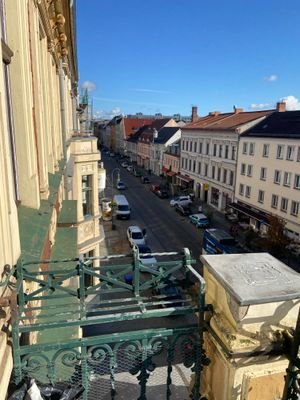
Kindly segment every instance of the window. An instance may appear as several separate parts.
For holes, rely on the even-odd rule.
[[[274,175],[274,183],[279,184],[280,184],[281,180],[281,171],[277,170],[275,170]]]
[[[228,159],[229,150],[229,146],[227,144],[225,147],[225,159]]]
[[[190,152],[192,152],[192,141],[190,141]]]
[[[185,147],[185,142],[183,139],[181,142],[181,147],[184,151]]]
[[[299,206],[300,202],[298,201],[292,201],[291,206],[291,215],[298,216],[299,212]]]
[[[227,181],[227,169],[224,169],[223,172],[223,183],[226,183]]]
[[[205,164],[204,171],[204,176],[206,176],[207,178],[208,174],[208,164]]]
[[[213,156],[216,156],[217,154],[217,144],[214,144],[213,149]]]
[[[234,172],[232,171],[230,171],[229,183],[232,187],[233,186],[234,180]]]
[[[300,189],[300,175],[295,175],[294,186],[295,187],[293,188]]]
[[[196,170],[196,162],[197,161],[193,160],[193,172],[197,171]]]
[[[271,207],[273,208],[277,208],[278,206],[278,195],[272,194],[271,203]]]
[[[252,165],[248,165],[247,172],[247,176],[251,177],[252,175],[253,170],[253,166]]]
[[[189,171],[191,171],[192,164],[192,160],[190,158],[189,160]]]
[[[181,161],[181,167],[184,168],[184,158],[182,158]]]
[[[245,194],[247,198],[250,198],[251,194],[251,187],[250,186],[246,186],[246,193]]]
[[[92,191],[93,185],[93,176],[91,175],[85,175],[83,176],[82,177],[82,200],[83,216],[86,217],[92,215],[93,215],[93,202],[92,204],[93,196],[93,189]]]
[[[300,146],[298,146],[297,155],[297,162],[299,162],[300,160]]]
[[[265,167],[261,167],[260,179],[262,180],[266,180],[267,174],[267,169]]]
[[[255,149],[255,143],[250,143],[249,149],[249,153],[250,155],[254,155]]]
[[[196,154],[197,150],[197,142],[194,142],[194,151]]]
[[[295,150],[295,146],[287,146],[287,150],[286,159],[290,161],[293,161],[294,157]]]
[[[212,166],[212,179],[215,179],[215,166]]]
[[[281,211],[286,212],[287,212],[288,204],[288,199],[287,199],[283,197],[281,200]]]
[[[243,154],[247,154],[248,144],[249,143],[245,142],[243,144]]]
[[[244,184],[240,184],[239,187],[239,193],[242,197],[244,194]]]
[[[285,172],[284,175],[283,184],[284,186],[288,186],[288,188],[291,184],[291,175],[293,175],[289,172]]]
[[[242,163],[241,166],[241,175],[245,175],[246,171],[246,164]]]
[[[219,157],[222,157],[223,148],[222,145],[219,145]]]
[[[221,168],[218,168],[217,179],[219,181],[220,181],[221,175]]]
[[[236,146],[233,146],[232,149],[232,155],[231,159],[234,160],[236,159]]]
[[[264,157],[268,157],[269,155],[269,144],[264,144],[263,147],[263,152],[262,156]]]
[[[201,172],[201,162],[198,162],[198,173],[200,176]]]
[[[299,206],[300,202],[298,201],[294,201],[293,199],[291,207],[291,214],[296,216],[297,217],[299,213]]]
[[[199,154],[202,154],[202,142],[199,142]]]
[[[206,154],[209,155],[210,145],[208,141],[206,144]]]
[[[264,201],[264,194],[265,192],[261,190],[259,190],[258,193],[258,202],[263,203]]]
[[[277,159],[283,159],[284,147],[284,145],[277,145]]]

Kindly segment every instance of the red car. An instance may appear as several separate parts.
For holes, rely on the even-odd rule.
[[[156,194],[158,190],[159,191],[160,190],[160,186],[158,185],[151,185],[150,187],[150,191]]]

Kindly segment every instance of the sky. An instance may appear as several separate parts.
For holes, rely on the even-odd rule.
[[[212,111],[231,112],[234,106],[242,108],[246,111],[275,108],[277,101],[286,101],[288,110],[300,109],[300,0],[108,0],[76,0],[77,14],[77,44],[80,94],[87,88],[95,118],[109,118],[119,114],[125,115],[137,113],[190,116],[192,106],[197,106],[199,117]]]

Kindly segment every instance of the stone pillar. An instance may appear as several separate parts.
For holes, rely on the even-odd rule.
[[[206,396],[208,400],[263,400],[274,400],[281,399],[284,386],[284,377],[288,362],[283,350],[284,336],[283,332],[295,327],[299,308],[300,288],[300,275],[267,253],[253,253],[247,254],[212,255],[200,256],[204,266],[204,277],[207,284],[207,290],[206,303],[214,305],[205,338],[204,345],[207,355],[211,361],[210,365],[204,369],[201,379],[201,394]]]

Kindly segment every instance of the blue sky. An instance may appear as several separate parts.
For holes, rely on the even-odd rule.
[[[212,1],[196,0],[77,0],[77,39],[80,90],[88,88],[95,116],[111,116],[117,114],[153,113],[190,115],[192,105],[197,106],[199,116],[215,110],[223,112],[231,111],[234,105],[248,110],[273,108],[278,100],[286,100],[289,109],[300,109],[300,89],[299,85],[300,67],[300,0],[218,0]]]

